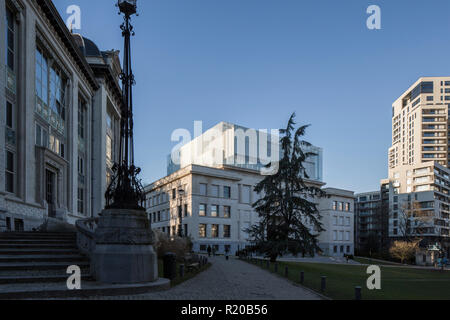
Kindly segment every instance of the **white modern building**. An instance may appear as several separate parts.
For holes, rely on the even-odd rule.
[[[93,42],[69,31],[51,0],[0,0],[0,61],[5,62],[0,64],[0,86],[3,90],[0,94],[0,170],[0,231],[28,231],[39,226],[47,216],[62,219],[72,223],[81,218],[93,216],[102,210],[110,163],[115,159],[117,138],[117,126],[120,116],[121,91],[118,82],[120,64],[117,51],[101,52]]]
[[[354,220],[355,200],[353,191],[331,188],[324,188],[323,190],[328,196],[319,200],[319,210],[322,217],[323,228],[327,230],[319,235],[319,244],[325,256],[342,256],[345,254],[350,255],[354,255]]]
[[[269,150],[268,157],[275,153],[269,152],[275,150],[278,155],[279,145],[274,145],[279,138],[231,124],[222,122],[184,146],[180,150],[179,164],[175,165],[173,160],[176,156],[169,159],[167,176],[145,187],[147,211],[153,228],[171,236],[178,235],[181,229],[183,235],[192,237],[195,252],[205,252],[208,246],[215,247],[218,253],[223,253],[228,249],[232,253],[249,245],[248,236],[245,230],[260,220],[251,205],[258,200],[259,195],[254,191],[254,187],[262,180],[267,172],[261,171],[265,161],[254,155],[259,155],[261,150]],[[319,237],[324,254],[341,255],[345,253],[353,253],[353,216],[348,226],[347,218],[353,214],[354,202],[352,192],[334,189],[329,189],[331,197],[319,205],[319,209],[324,212],[324,224],[328,230]],[[324,186],[322,179],[322,149],[312,146],[304,150],[315,153],[306,161],[306,183],[320,188]],[[333,221],[335,215],[339,217],[335,226]],[[266,143],[269,147],[260,145],[260,141]],[[336,241],[332,236],[336,230]],[[336,201],[336,210],[332,207]]]

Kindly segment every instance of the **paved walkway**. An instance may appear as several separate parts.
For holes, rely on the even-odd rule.
[[[102,299],[153,300],[320,300],[321,297],[309,290],[296,285],[289,281],[251,264],[232,258],[226,262],[225,257],[212,257],[208,260],[213,264],[210,268],[191,279],[167,291],[158,292],[140,295],[106,298]]]

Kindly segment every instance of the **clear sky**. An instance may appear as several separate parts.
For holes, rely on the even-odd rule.
[[[193,131],[194,120],[202,121],[206,130],[222,120],[257,129],[284,127],[291,113],[296,111],[298,124],[312,124],[307,134],[307,140],[324,149],[324,179],[328,186],[348,189],[361,192],[379,189],[379,180],[387,177],[387,151],[391,144],[391,107],[396,98],[421,76],[450,76],[450,0],[417,1],[413,0],[317,0],[313,1],[291,0],[138,0],[139,16],[134,18],[136,34],[133,40],[133,62],[137,85],[135,89],[135,139],[137,164],[143,168],[142,178],[145,184],[162,177],[166,174],[166,157],[177,143],[171,142],[171,133],[179,127]],[[96,42],[101,50],[122,49],[121,22],[114,0],[53,0],[65,21],[68,16],[65,9],[72,4],[80,5],[82,14],[81,34]],[[382,14],[382,30],[370,30],[366,28],[367,7],[374,4],[380,6]]]

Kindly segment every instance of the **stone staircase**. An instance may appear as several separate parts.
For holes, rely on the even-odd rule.
[[[69,276],[66,272],[68,267],[72,265],[76,265],[80,267],[82,271],[82,279],[89,279],[89,270],[90,266],[88,258],[80,254],[76,246],[76,233],[49,233],[25,232],[23,233],[0,233],[0,299],[2,292],[2,285],[22,283],[46,283],[65,282]]]
[[[110,296],[145,293],[152,291],[164,290],[170,288],[170,282],[165,279],[161,279],[154,283],[148,284],[124,285],[104,285],[95,282],[90,275],[90,263],[89,258],[81,254],[77,247],[77,240],[76,233],[55,233],[22,232],[18,233],[0,233],[0,300],[11,299],[80,298],[85,298],[99,296]],[[72,265],[78,265],[81,270],[82,290],[68,290],[66,283],[69,276],[66,269]]]

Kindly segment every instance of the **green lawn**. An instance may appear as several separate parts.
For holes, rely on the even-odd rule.
[[[354,260],[358,262],[363,264],[376,265],[399,265],[397,264],[389,261],[385,261],[373,260],[369,258],[355,257]]]
[[[198,270],[192,272],[188,272],[185,268],[185,273],[183,278],[180,278],[179,271],[179,263],[177,263],[177,276],[175,279],[171,280],[171,287],[181,284],[181,283],[194,277],[200,273],[208,269],[211,265],[212,264],[208,263],[204,266],[202,267]],[[162,260],[158,260],[158,274],[161,279],[164,275],[163,266],[163,262]]]
[[[355,286],[362,286],[362,300],[417,300],[426,299],[435,300],[450,299],[450,272],[443,272],[436,270],[426,270],[397,267],[393,267],[381,266],[381,290],[368,290],[366,284],[369,275],[366,274],[366,266],[326,264],[283,262],[278,262],[278,273],[283,276],[286,265],[289,269],[289,279],[298,283],[300,282],[300,271],[305,271],[305,279],[304,286],[308,287],[316,291],[320,291],[321,276],[327,276],[327,288],[324,295],[336,300],[350,300],[354,299],[354,290]],[[274,273],[274,264],[271,264],[270,271]],[[266,270],[266,261],[263,266]]]

